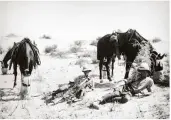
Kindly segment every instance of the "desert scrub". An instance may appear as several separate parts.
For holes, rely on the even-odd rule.
[[[86,52],[79,57],[91,57],[91,53],[90,52]]]
[[[161,41],[161,39],[159,38],[154,38],[152,41],[152,43],[156,43]]]
[[[84,66],[84,65],[89,63],[89,61],[85,59],[78,59],[75,64],[75,65],[79,65],[80,67]]]
[[[71,46],[70,51],[72,53],[76,53],[82,50],[81,49],[81,48],[77,46]]]
[[[56,51],[54,53],[53,51],[50,55],[53,57],[62,58],[67,58],[68,51]]]
[[[90,45],[95,46],[97,46],[98,39],[91,41]]]
[[[47,35],[44,34],[44,35],[39,38],[41,39],[51,39],[51,36]]]
[[[78,56],[81,57],[90,57],[93,58],[91,57],[96,56],[96,51],[88,50],[84,51],[81,55]]]
[[[99,62],[96,58],[92,58],[92,63],[90,64],[98,64]]]
[[[57,45],[53,45],[51,46],[47,46],[44,51],[46,54],[49,53],[55,52],[57,49]]]
[[[84,41],[82,40],[77,40],[79,41],[75,41],[70,47],[70,52],[72,53],[76,53],[81,51],[81,48],[84,43]]]
[[[95,46],[97,46],[98,41],[102,38],[101,37],[97,37],[95,41],[94,39],[90,44],[90,45]]]

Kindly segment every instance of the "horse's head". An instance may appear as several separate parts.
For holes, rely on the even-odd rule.
[[[1,68],[8,68],[8,64],[3,62],[4,61],[0,61],[1,65]]]
[[[1,65],[1,69],[2,68],[6,67],[4,66],[4,62],[2,61],[0,61]]]
[[[110,41],[112,45],[114,48],[114,53],[116,53],[116,55],[118,58],[119,59],[120,59],[120,55],[121,55],[119,48],[119,42],[117,37],[117,33],[115,32],[114,34],[113,32],[110,38]]]

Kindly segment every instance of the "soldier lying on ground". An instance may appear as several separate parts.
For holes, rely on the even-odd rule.
[[[152,91],[152,87],[154,83],[152,79],[149,76],[148,78],[150,70],[148,64],[146,63],[142,63],[138,69],[137,69],[140,74],[140,77],[135,81],[131,81],[133,80],[129,78],[127,79],[121,80],[125,82],[126,83],[122,85],[124,86],[120,86],[120,89],[115,89],[113,93],[110,93],[103,97],[101,101],[100,100],[100,104],[105,104],[103,103],[117,101],[121,103],[126,103],[129,99],[130,101],[130,97],[135,95],[136,94],[140,93],[144,95],[149,95],[150,95]],[[146,88],[148,92],[147,94],[146,94],[143,92]]]
[[[91,72],[91,68],[90,70],[89,68],[85,66],[82,71],[84,74],[84,76],[80,76],[76,78],[72,83],[70,80],[69,84],[65,85],[52,93],[52,99],[53,97],[53,100],[56,95],[57,94],[63,92],[64,92],[63,97],[62,95],[63,99],[64,99],[68,101],[70,101],[82,98],[85,94],[87,92],[90,90],[93,90],[94,89],[94,85],[93,80],[92,81],[89,77],[89,73]]]

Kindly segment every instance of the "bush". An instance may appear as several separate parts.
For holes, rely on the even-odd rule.
[[[57,52],[53,52],[52,51],[51,56],[61,58],[66,58],[68,53],[69,52],[61,51],[55,51]]]
[[[96,59],[92,59],[92,63],[90,64],[98,64],[100,62]]]
[[[91,51],[88,51],[84,53],[79,56],[80,57],[92,57],[92,55]]]
[[[98,40],[96,40],[98,39],[94,40],[89,44],[93,46],[97,46],[97,44]]]
[[[7,37],[17,37],[17,35],[12,33],[11,33],[6,36]]]
[[[88,60],[82,59],[78,59],[80,60],[76,61],[75,65],[79,65],[81,67],[84,65],[89,63]]]
[[[74,45],[79,47],[83,47],[82,46],[84,43],[84,41],[82,40],[78,40],[74,42]]]
[[[161,39],[159,38],[154,38],[152,41],[152,43],[156,43],[161,41]]]
[[[70,48],[70,52],[75,53],[79,52],[80,50],[81,52],[81,48],[76,46],[74,46]]]
[[[46,47],[44,52],[47,54],[47,53],[51,53],[56,51],[57,49],[57,45],[51,45],[53,46],[48,46]]]
[[[41,37],[39,38],[44,39],[50,39],[52,38],[48,35],[45,35],[45,34]]]
[[[71,44],[70,51],[70,52],[75,53],[79,52],[80,50],[81,52],[81,48],[84,42],[85,41],[79,40],[77,42],[76,40],[72,46]]]

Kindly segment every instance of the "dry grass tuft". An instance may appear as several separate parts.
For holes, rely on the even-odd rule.
[[[44,51],[46,54],[49,53],[55,52],[57,49],[57,45],[53,45],[51,46],[47,46]]]
[[[89,61],[85,59],[80,59],[76,61],[75,65],[79,65],[81,67],[84,65],[89,63]]]
[[[69,51],[57,51],[53,52],[50,54],[52,57],[63,58],[67,58],[68,52]]]
[[[79,41],[75,41],[70,47],[70,50],[68,50],[72,53],[76,53],[81,51],[81,48],[84,43],[84,41],[82,40],[77,40]]]
[[[93,46],[97,46],[98,39],[94,40],[89,44]]]

